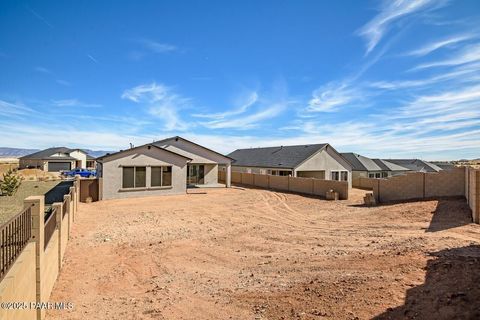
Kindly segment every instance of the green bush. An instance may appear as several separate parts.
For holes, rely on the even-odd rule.
[[[22,179],[15,173],[10,169],[9,171],[3,174],[3,178],[0,182],[0,191],[1,195],[5,195],[10,196],[14,195],[16,191],[17,191],[21,184]]]

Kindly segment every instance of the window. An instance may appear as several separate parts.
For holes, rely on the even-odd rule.
[[[331,174],[331,180],[340,181],[348,181],[348,171],[332,171]]]
[[[170,166],[161,166],[163,167],[157,166],[159,167],[152,167],[151,170],[151,187],[171,186],[172,180],[172,167]]]
[[[290,176],[291,174],[291,172],[289,171],[280,170],[279,173],[280,176]]]
[[[170,166],[166,167],[162,167],[162,186],[171,186],[172,184],[172,167]]]
[[[339,179],[339,171],[332,171],[331,174],[331,180],[335,180],[338,181]]]
[[[375,174],[371,173],[369,173],[369,178],[375,178]]]
[[[123,167],[122,184],[122,188],[142,188],[146,187],[146,167]]]
[[[386,172],[382,172],[382,178],[387,178],[388,177],[388,173]]]
[[[134,186],[134,167],[123,167],[123,178],[122,187],[125,188],[133,188]]]
[[[375,173],[375,178],[381,178],[381,173]]]
[[[157,187],[161,186],[162,168],[163,167],[151,167],[151,186],[153,187]]]

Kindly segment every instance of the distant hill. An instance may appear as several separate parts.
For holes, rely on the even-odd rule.
[[[30,149],[14,148],[4,147],[0,147],[0,157],[9,157],[16,158],[20,157],[39,151],[39,149]]]
[[[38,149],[26,149],[18,148],[0,147],[0,158],[17,158],[36,152],[41,150]],[[96,150],[82,149],[86,152],[93,157],[97,157],[105,155],[107,153],[112,153],[116,151],[108,151]]]

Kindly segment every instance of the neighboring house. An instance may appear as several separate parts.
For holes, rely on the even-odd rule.
[[[388,161],[417,172],[437,172],[442,171],[442,168],[432,163],[423,160],[417,159],[387,159],[387,161]]]
[[[231,158],[177,136],[110,154],[97,158],[97,175],[101,178],[100,187],[100,199],[122,198],[166,194],[178,194],[185,193],[188,186],[218,187],[223,185],[218,184],[218,165],[223,165],[227,168],[226,186],[230,187]]]
[[[96,167],[96,158],[91,156],[87,154],[86,163],[86,168],[89,169],[95,169]]]
[[[348,181],[351,187],[351,166],[330,144],[313,144],[311,145],[281,146],[260,148],[238,149],[228,155],[230,158],[234,159],[232,166],[232,171],[250,173],[275,175],[313,178],[331,180]]]
[[[431,161],[433,162],[428,162],[435,165],[439,167],[443,170],[448,170],[452,169],[456,167],[453,163],[445,161]]]
[[[354,153],[341,153],[342,156],[351,164],[352,168],[352,175],[355,186],[355,180],[361,177],[372,178],[385,178],[396,175],[403,174],[411,170],[411,169],[404,167],[386,160],[378,159],[373,159]]]
[[[63,147],[55,147],[36,152],[19,158],[19,165],[20,169],[29,168],[36,168],[50,172],[57,172],[65,170],[70,170],[74,168],[87,168],[87,153],[80,149],[74,149]]]

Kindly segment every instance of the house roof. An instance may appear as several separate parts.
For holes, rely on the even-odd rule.
[[[234,159],[233,166],[239,166],[266,167],[273,168],[285,168],[292,169],[296,167],[304,161],[320,150],[326,147],[328,144],[323,144],[300,145],[290,146],[281,146],[260,148],[238,149],[229,154],[229,157]]]
[[[352,166],[354,171],[409,171],[410,169],[388,161],[381,159],[373,159],[354,153],[340,153]]]
[[[74,150],[76,150],[65,147],[52,147],[54,148],[49,148],[21,157],[20,159],[51,159],[53,154],[62,153],[68,154]],[[60,156],[58,157],[52,157],[55,159],[63,159],[67,160],[69,158],[75,160],[75,159],[69,156]]]
[[[167,142],[173,140],[178,140],[180,139],[184,141],[202,148],[208,151],[216,154],[229,159],[232,160],[234,160],[230,157],[225,155],[208,148],[186,139],[179,136],[175,136],[173,137],[172,137],[156,141],[155,141],[151,144],[156,145],[161,147]]]
[[[177,153],[161,147],[153,144],[145,144],[137,147],[131,148],[125,150],[121,150],[117,152],[112,153],[108,153],[100,157],[96,158],[96,160],[100,161],[106,158],[125,152],[137,149],[144,147],[153,147],[164,151],[175,155],[181,157],[182,157],[188,160],[192,160],[192,159]]]
[[[414,171],[421,172],[438,172],[442,170],[440,167],[432,163],[423,160],[417,159],[388,159],[387,161],[407,168]]]

